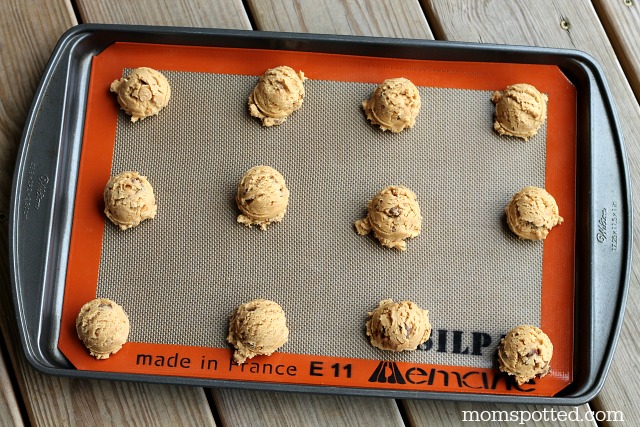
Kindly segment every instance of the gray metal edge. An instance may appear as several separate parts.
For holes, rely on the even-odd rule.
[[[246,388],[270,390],[404,398],[425,398],[447,400],[487,401],[520,403],[535,403],[559,405],[574,405],[584,403],[592,399],[601,389],[612,359],[622,322],[629,280],[632,240],[632,218],[628,167],[619,125],[611,99],[611,95],[601,69],[594,59],[583,52],[564,49],[479,44],[452,42],[349,36],[262,32],[255,31],[118,25],[98,24],[82,24],[71,29],[62,36],[51,57],[35,96],[25,127],[17,160],[12,191],[11,221],[9,225],[11,266],[13,297],[22,345],[29,362],[39,370],[49,374],[71,376],[83,378],[98,378],[218,387]],[[487,394],[469,394],[449,392],[412,392],[332,387],[201,379],[104,373],[45,366],[33,357],[33,350],[24,333],[24,314],[20,299],[20,285],[16,282],[18,262],[15,256],[18,239],[13,226],[20,212],[15,202],[19,195],[21,180],[24,174],[25,141],[32,126],[35,112],[52,73],[62,57],[71,53],[66,49],[79,37],[90,37],[99,32],[113,32],[123,34],[164,35],[171,39],[165,43],[176,43],[177,39],[186,36],[225,37],[251,43],[257,40],[273,44],[272,48],[297,50],[295,44],[316,43],[356,44],[360,47],[374,49],[383,46],[401,46],[437,49],[438,55],[429,59],[439,59],[459,55],[459,51],[479,51],[497,56],[508,52],[510,62],[518,62],[512,55],[523,53],[523,62],[532,63],[530,55],[535,55],[571,58],[592,71],[608,109],[614,135],[612,135],[622,166],[620,173],[624,184],[623,193],[627,195],[625,214],[626,228],[629,234],[623,249],[625,268],[621,274],[624,282],[619,284],[617,301],[613,307],[615,321],[613,330],[609,333],[611,345],[607,348],[604,360],[589,387],[580,394],[554,397],[510,396]],[[396,50],[392,56],[398,57]]]
[[[10,211],[10,220],[8,225],[9,237],[9,251],[12,292],[15,314],[20,334],[21,343],[28,361],[35,367],[39,369],[45,368],[33,356],[34,354],[32,344],[27,338],[24,325],[26,316],[22,304],[21,298],[24,298],[20,285],[17,281],[19,269],[17,255],[18,240],[16,225],[19,221],[20,213],[19,203],[21,199],[19,196],[22,189],[26,166],[25,162],[28,151],[27,139],[33,127],[40,104],[52,77],[61,62],[67,58],[69,48],[74,42],[74,30],[69,30],[58,41],[49,59],[40,82],[37,88],[25,122],[16,160],[11,192]]]

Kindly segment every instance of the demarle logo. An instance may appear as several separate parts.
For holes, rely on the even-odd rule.
[[[459,372],[446,370],[435,367],[428,367],[412,366],[402,373],[396,362],[381,361],[369,378],[367,382],[374,383],[397,384],[405,385],[409,383],[415,385],[422,384],[427,387],[441,387],[462,389],[493,390],[500,389],[509,390],[514,389],[521,392],[531,392],[536,390],[535,382],[531,382],[524,385],[517,384],[513,377],[501,372],[473,370]]]
[[[398,384],[405,384],[406,382],[403,376],[395,362],[389,362],[383,361],[379,363],[376,369],[371,376],[368,381],[372,382]]]

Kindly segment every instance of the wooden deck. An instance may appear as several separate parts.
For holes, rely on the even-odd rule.
[[[401,0],[372,1],[358,0],[291,1],[279,0],[2,0],[0,35],[0,267],[0,324],[3,333],[0,345],[0,425],[250,425],[279,426],[327,425],[338,426],[390,426],[463,425],[462,410],[544,410],[544,406],[518,405],[499,405],[326,396],[217,389],[60,378],[41,374],[28,365],[20,347],[10,290],[7,229],[9,199],[14,161],[25,118],[50,53],[63,32],[78,23],[121,23],[380,36],[574,48],[591,54],[601,65],[612,91],[624,135],[634,193],[640,195],[640,26],[640,4],[634,0],[539,0],[535,1]],[[636,238],[629,297],[620,343],[603,391],[590,403],[579,408],[583,418],[588,411],[621,411],[628,425],[640,425],[638,405],[640,374],[640,343],[633,336],[640,327],[640,240]],[[536,425],[596,425],[595,421],[558,423],[532,423]],[[640,228],[639,203],[634,206],[635,232]]]

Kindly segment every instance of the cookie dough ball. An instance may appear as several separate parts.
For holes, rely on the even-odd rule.
[[[521,238],[531,240],[544,240],[553,227],[563,222],[563,218],[559,214],[559,208],[554,198],[544,189],[532,186],[524,188],[515,194],[507,205],[505,209],[508,226],[513,232]]]
[[[239,306],[230,318],[229,333],[227,339],[235,348],[233,359],[237,364],[241,364],[257,355],[270,355],[287,342],[289,332],[287,327],[285,314],[281,306],[274,301],[263,299],[256,299]]]
[[[549,338],[542,330],[537,327],[528,325],[523,325],[512,328],[501,341],[498,348],[498,359],[500,371],[515,376],[516,381],[521,385],[538,376],[543,378],[550,370],[550,364],[553,353],[553,346]]]
[[[358,235],[367,235],[371,230],[383,246],[403,251],[407,249],[405,239],[416,237],[420,233],[422,218],[416,196],[414,192],[403,186],[388,186],[375,195],[368,205],[368,213],[366,218],[356,221],[355,225]]]
[[[419,92],[416,86],[409,80],[405,78],[392,78],[384,81],[376,88],[371,98],[362,102],[362,107],[366,114],[367,119],[371,121],[374,125],[379,125],[383,131],[389,130],[394,133],[400,132],[404,129],[413,127],[421,105],[421,101]]]
[[[109,299],[103,298],[98,298],[84,304],[79,313],[76,319],[76,329],[78,336],[93,356],[97,359],[107,359],[110,355],[118,352],[127,341],[130,328],[128,317],[121,306]]]
[[[242,213],[238,216],[237,221],[247,226],[258,225],[262,230],[266,230],[267,225],[282,220],[286,212],[289,196],[289,192],[286,186],[284,178],[278,171],[268,166],[260,165],[249,169],[241,179],[237,189],[236,200],[238,207]]]
[[[117,93],[117,99],[121,109],[131,116],[131,121],[134,122],[141,119],[158,114],[160,110],[166,106],[170,99],[171,91],[169,84],[165,76],[153,69],[146,67],[141,67],[135,69],[127,76],[113,82],[110,87],[111,92]]]
[[[303,83],[306,79],[302,71],[296,72],[291,68],[287,66],[280,66],[267,70],[260,78],[249,98],[249,109],[251,116],[261,119],[264,126],[268,127],[281,124],[286,121],[286,118],[301,107],[304,99],[305,93]]]
[[[157,212],[157,208],[152,187],[147,178],[134,171],[126,171],[110,178],[106,185],[104,192],[105,214],[113,223],[117,225],[123,230],[136,226],[146,219],[153,219]]]
[[[381,301],[376,309],[368,313],[369,319],[366,324],[366,333],[372,345],[382,350],[401,351],[412,351],[429,339],[431,331],[431,325],[429,321],[428,311],[421,308],[411,301],[404,301],[396,302],[389,299]]]
[[[536,134],[545,121],[547,116],[547,96],[539,92],[534,86],[523,83],[508,86],[503,92],[495,91],[491,100],[496,104],[494,128],[500,135],[507,135],[522,138],[526,140]]]

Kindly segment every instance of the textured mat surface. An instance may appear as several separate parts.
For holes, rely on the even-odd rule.
[[[290,334],[284,352],[481,367],[493,367],[495,349],[502,334],[516,324],[540,322],[542,243],[519,241],[505,226],[503,210],[511,195],[526,185],[545,186],[545,128],[528,141],[497,136],[492,130],[493,108],[488,91],[419,87],[423,106],[414,128],[398,134],[380,131],[367,122],[359,103],[370,95],[376,85],[313,80],[305,81],[305,104],[281,126],[266,129],[247,113],[247,98],[257,79],[249,76],[178,72],[165,72],[172,86],[172,100],[160,115],[133,124],[123,113],[119,115],[112,173],[135,169],[148,177],[156,192],[158,216],[137,228],[121,233],[111,222],[105,225],[97,294],[118,300],[129,314],[132,326],[130,341],[226,348],[227,318],[237,305],[257,297],[277,300],[287,312]],[[381,247],[374,238],[357,236],[352,223],[365,215],[367,202],[379,190],[389,184],[406,185],[417,194],[423,217],[423,233],[409,242],[405,253]],[[431,342],[416,352],[397,354],[371,348],[364,331],[367,313],[385,298],[410,299],[429,310],[433,330]],[[258,164],[270,165],[284,174],[291,196],[285,220],[263,232],[236,223],[235,189],[244,171]]]

